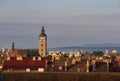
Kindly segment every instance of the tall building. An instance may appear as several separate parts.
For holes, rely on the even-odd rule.
[[[45,30],[43,25],[41,31],[41,32],[39,36],[39,52],[40,56],[45,57],[47,53],[47,35],[45,34]]]

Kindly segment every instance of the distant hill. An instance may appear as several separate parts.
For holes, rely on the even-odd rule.
[[[80,47],[120,47],[120,44],[110,43],[103,43],[101,44],[85,44]]]
[[[57,51],[55,50],[59,51],[57,50],[62,51],[76,51],[77,49],[77,51],[81,49],[81,50],[90,52],[93,51],[99,50],[100,51],[105,51],[105,49],[109,49],[107,50],[111,51],[115,49],[119,51],[117,52],[120,52],[120,44],[108,43],[103,43],[101,44],[86,44],[79,46],[72,46],[60,47],[52,48],[48,48],[48,51]]]
[[[104,43],[100,44],[86,44],[78,46],[70,46],[60,47],[56,47],[52,49],[71,49],[75,48],[88,47],[90,48],[91,46],[91,48],[96,47],[102,47],[100,48],[105,47],[103,48],[108,47],[120,47],[120,44],[108,43]]]

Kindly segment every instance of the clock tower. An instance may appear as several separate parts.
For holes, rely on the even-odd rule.
[[[45,34],[45,30],[43,25],[41,31],[41,32],[39,36],[39,52],[40,56],[45,57],[47,54],[47,35]]]

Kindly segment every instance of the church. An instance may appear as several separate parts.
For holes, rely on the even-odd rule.
[[[8,71],[6,72],[11,71],[9,72],[14,71],[26,72],[24,71],[29,72],[44,72],[45,69],[48,64],[52,63],[52,58],[48,57],[47,56],[47,35],[45,34],[45,30],[43,25],[41,31],[41,32],[39,36],[38,43],[38,49],[16,49],[13,41],[12,46],[12,50],[7,54],[6,54],[3,65],[2,66],[2,70],[4,71]],[[31,54],[33,55],[30,55]]]
[[[45,34],[45,30],[43,25],[41,31],[41,32],[38,38],[38,49],[23,49],[15,48],[15,45],[13,41],[12,46],[12,50],[10,51],[8,51],[8,56],[12,57],[21,56],[25,56],[23,57],[27,56],[28,52],[36,53],[37,56],[46,57],[47,55],[47,35]],[[32,55],[31,54],[31,56],[32,56]],[[33,56],[34,56],[34,55],[33,54]]]

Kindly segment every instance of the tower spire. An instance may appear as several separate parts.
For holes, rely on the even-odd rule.
[[[44,26],[42,26],[41,33],[45,34],[43,33],[45,33]]]
[[[41,32],[39,36],[42,37],[46,36],[44,26],[42,26]]]
[[[13,41],[12,44],[12,50],[15,50],[15,46]]]

